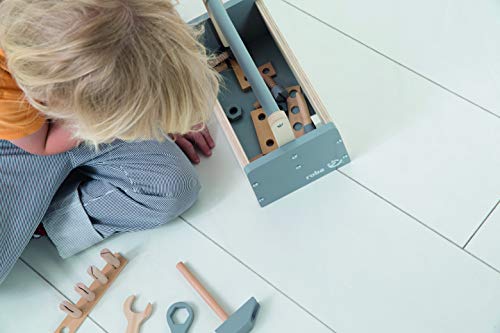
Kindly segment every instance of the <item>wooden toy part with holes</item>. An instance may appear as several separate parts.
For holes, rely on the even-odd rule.
[[[289,91],[289,97],[287,98],[288,112],[288,116],[293,130],[296,138],[297,138],[314,129],[313,127],[309,109],[306,101],[301,91],[300,86],[293,86],[286,89]]]
[[[88,287],[79,282],[74,289],[82,296],[76,305],[64,300],[59,306],[61,310],[68,314],[66,317],[55,331],[55,333],[72,333],[76,332],[83,322],[111,285],[116,279],[128,262],[129,261],[118,253],[113,253],[107,249],[101,250],[101,256],[107,263],[101,271],[94,266],[90,266],[88,272],[95,281]]]
[[[267,116],[263,109],[259,108],[250,112],[251,116],[259,143],[263,155],[264,155],[278,148],[276,142],[275,138],[272,132],[268,121],[267,120]]]
[[[313,119],[311,115],[305,98],[299,85],[286,88],[289,94],[287,101],[288,117],[296,138],[300,137],[306,133],[310,132],[316,127],[322,126],[321,123],[316,124],[315,123],[313,127]],[[261,107],[260,103],[257,101],[252,105],[257,109]]]
[[[250,90],[251,86],[247,80],[243,71],[235,59],[230,58],[229,63],[234,72],[240,86],[243,91],[247,91]],[[268,75],[266,76],[272,77],[276,76],[276,72],[271,62],[268,62],[258,67],[259,71],[263,74]]]

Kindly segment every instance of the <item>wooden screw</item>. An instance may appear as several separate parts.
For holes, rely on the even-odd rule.
[[[105,248],[106,249],[101,250],[100,254],[101,256],[105,261],[116,269],[120,267],[120,263],[119,259],[115,257],[111,251],[109,249]]]
[[[67,314],[73,318],[77,319],[81,317],[82,315],[82,311],[73,304],[67,301],[63,301],[59,306],[60,309]]]
[[[82,283],[79,283],[75,285],[74,289],[77,293],[81,295],[81,297],[85,299],[87,302],[91,302],[94,301],[96,296],[94,292],[93,292],[86,286]]]
[[[108,281],[108,279],[104,273],[96,267],[94,266],[90,266],[87,271],[88,273],[93,279],[97,281],[102,285],[106,284]]]

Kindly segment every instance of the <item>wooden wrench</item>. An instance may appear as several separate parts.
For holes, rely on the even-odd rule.
[[[130,295],[126,300],[123,307],[124,312],[128,322],[126,333],[140,333],[140,326],[143,322],[149,318],[152,312],[152,304],[148,302],[148,304],[143,312],[137,313],[132,311],[132,304],[135,299],[135,295]]]

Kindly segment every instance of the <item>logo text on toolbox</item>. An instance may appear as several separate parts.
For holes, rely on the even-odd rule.
[[[321,168],[319,169],[314,171],[310,174],[306,176],[306,180],[310,180],[320,175],[325,172],[326,169],[325,168]],[[331,169],[335,169],[336,168],[341,164],[342,160],[343,159],[336,159],[327,163],[327,168]]]

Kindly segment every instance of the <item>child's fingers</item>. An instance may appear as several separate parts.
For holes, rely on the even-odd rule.
[[[181,136],[177,136],[175,142],[181,149],[186,155],[192,163],[198,164],[200,161],[200,159],[193,145],[190,141],[185,138]]]
[[[200,149],[201,152],[206,156],[211,156],[212,152],[207,143],[204,136],[199,132],[193,132],[186,135],[186,138],[192,142],[194,142],[195,146]]]
[[[212,138],[210,133],[207,127],[204,127],[206,128],[202,130],[201,133],[205,139],[210,149],[212,149],[216,146],[215,145],[213,138]]]

